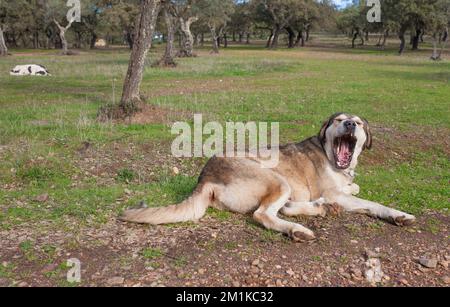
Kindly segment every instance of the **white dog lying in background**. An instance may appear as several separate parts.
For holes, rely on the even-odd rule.
[[[15,68],[10,71],[10,75],[15,76],[23,76],[27,75],[38,76],[51,76],[48,71],[44,66],[40,65],[32,64],[28,64],[30,65],[18,65],[14,67]]]

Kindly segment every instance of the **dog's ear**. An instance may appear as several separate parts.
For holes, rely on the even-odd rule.
[[[369,151],[372,147],[372,136],[369,123],[366,119],[362,119],[364,123],[364,130],[366,134],[367,139],[366,140],[365,145],[364,143],[363,149],[368,149]]]
[[[336,117],[343,113],[337,113],[333,115],[330,118],[324,122],[321,129],[319,133],[319,139],[323,145],[326,141],[326,132],[327,130],[331,125]]]

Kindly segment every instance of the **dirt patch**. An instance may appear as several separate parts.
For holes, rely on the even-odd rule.
[[[373,143],[373,149],[362,155],[361,160],[370,165],[385,165],[394,162],[401,162],[410,161],[419,152],[426,152],[433,156],[433,149],[439,148],[443,150],[446,155],[450,156],[450,139],[446,136],[450,135],[450,131],[444,128],[418,127],[405,131],[400,131],[394,128],[386,127],[379,125],[372,125]]]
[[[68,220],[66,231],[39,232],[33,231],[27,226],[1,233],[2,247],[0,257],[5,273],[1,281],[5,285],[42,286],[64,285],[67,268],[57,268],[69,258],[78,258],[81,262],[82,285],[89,286],[321,286],[447,286],[449,271],[450,250],[448,242],[449,220],[448,216],[435,213],[428,213],[420,217],[416,227],[400,228],[368,217],[357,215],[345,215],[340,218],[301,218],[301,223],[315,231],[318,239],[311,243],[294,243],[284,236],[264,230],[250,222],[250,217],[232,214],[225,219],[209,215],[198,224],[152,227],[121,223],[114,219],[100,227],[83,229],[76,233],[70,231],[71,224]],[[365,277],[368,253],[372,255],[377,254],[384,275],[382,281],[376,284],[369,283]],[[418,262],[423,258],[436,260],[436,265],[428,268]],[[43,252],[46,246],[55,246],[54,258],[48,258]],[[24,240],[32,241],[32,248],[24,251]]]
[[[135,114],[130,118],[128,123],[135,124],[147,124],[162,123],[167,124],[172,123],[178,119],[185,118],[191,118],[192,116],[187,111],[179,110],[175,110],[164,107],[147,104],[145,104],[141,107],[141,111]]]

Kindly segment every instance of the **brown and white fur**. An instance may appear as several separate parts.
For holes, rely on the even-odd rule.
[[[133,209],[125,211],[120,219],[124,221],[153,224],[161,224],[191,221],[197,221],[203,217],[208,206],[243,214],[252,213],[255,220],[267,228],[287,234],[296,241],[307,241],[315,238],[314,233],[302,225],[284,220],[278,216],[279,211],[286,216],[308,215],[313,216],[324,216],[329,212],[336,210],[338,206],[349,212],[363,213],[386,220],[400,226],[406,226],[415,222],[415,216],[369,201],[355,197],[359,192],[359,186],[353,183],[355,169],[357,165],[359,155],[366,149],[370,149],[372,145],[372,138],[368,122],[360,117],[343,113],[339,113],[330,117],[324,124],[319,134],[300,143],[280,147],[280,158],[278,166],[272,169],[262,168],[263,160],[258,158],[238,158],[212,157],[203,169],[196,188],[191,196],[180,204],[166,207]]]

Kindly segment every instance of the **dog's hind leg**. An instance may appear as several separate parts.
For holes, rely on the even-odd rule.
[[[277,187],[273,187],[262,199],[260,203],[260,207],[254,212],[253,216],[256,221],[262,224],[266,228],[281,232],[286,234],[296,241],[307,241],[315,239],[314,233],[302,225],[286,221],[277,216],[278,212],[289,200],[291,193],[291,189],[287,183],[282,180]]]

